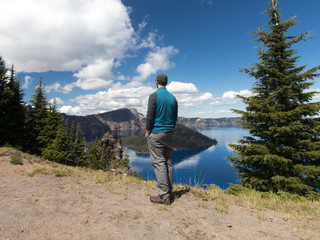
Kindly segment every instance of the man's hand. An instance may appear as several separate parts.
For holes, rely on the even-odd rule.
[[[146,130],[145,137],[148,138],[150,137],[151,131],[150,130]]]

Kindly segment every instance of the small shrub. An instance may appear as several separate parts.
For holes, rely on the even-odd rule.
[[[238,196],[244,193],[248,193],[252,190],[250,189],[249,189],[240,185],[235,184],[231,184],[230,187],[225,190],[225,193],[228,194]]]
[[[224,213],[228,213],[229,209],[229,206],[227,202],[223,199],[222,199],[218,201],[217,200],[215,207],[215,209],[219,212]]]
[[[10,158],[11,159],[10,162],[11,164],[16,165],[23,165],[23,162],[20,156],[15,155],[11,155]]]
[[[208,205],[207,204],[202,202],[198,202],[198,207],[201,208],[205,209],[209,209]]]
[[[52,171],[55,176],[58,177],[71,176],[73,175],[73,171],[71,169],[67,168],[61,168],[59,169],[53,169],[53,171]]]
[[[264,214],[259,212],[256,216],[260,221],[267,221],[268,219]]]
[[[277,194],[278,195],[281,202],[304,202],[305,200],[305,198],[296,194],[282,191],[278,191]]]

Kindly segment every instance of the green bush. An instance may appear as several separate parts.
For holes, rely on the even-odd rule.
[[[23,165],[23,162],[20,156],[15,155],[11,155],[10,158],[11,159],[10,162],[11,164],[16,165]]]
[[[250,189],[237,184],[230,184],[230,187],[225,190],[225,193],[228,194],[238,196],[241,194],[247,194],[253,190]]]

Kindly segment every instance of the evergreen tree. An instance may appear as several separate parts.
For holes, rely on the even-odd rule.
[[[1,56],[0,57],[0,145],[4,145],[7,141],[7,137],[9,133],[7,126],[7,121],[6,116],[7,112],[7,108],[9,100],[7,92],[8,77],[7,73],[8,71],[5,65],[5,63]]]
[[[58,130],[59,126],[59,113],[56,108],[56,103],[54,100],[54,103],[49,105],[49,107],[47,113],[47,117],[45,120],[45,124],[43,134],[43,139],[42,137],[43,144],[45,147],[42,151],[51,144],[52,144],[57,135]]]
[[[76,131],[76,135],[75,140],[73,147],[73,158],[76,164],[76,165],[85,166],[87,165],[86,159],[85,146],[85,142],[81,134],[80,124],[78,123]]]
[[[15,74],[14,67],[12,66],[9,76],[4,62],[0,55],[0,145],[7,143],[14,146],[18,146],[22,147],[24,145],[25,123],[25,118],[26,114],[25,109],[23,103],[23,93],[20,87],[20,82],[16,79]]]
[[[32,147],[31,151],[35,153],[40,155],[44,148],[46,148],[46,140],[47,142],[45,128],[48,115],[48,108],[47,110],[48,105],[45,94],[44,94],[42,82],[42,78],[40,78],[39,83],[39,84],[36,89],[31,101],[33,105],[33,110],[31,114],[31,121],[30,119],[31,130],[30,139],[32,143]]]
[[[250,130],[251,137],[246,137],[240,140],[238,144],[230,145],[238,155],[229,158],[232,166],[237,169],[243,185],[252,188],[263,191],[285,191],[305,195],[310,193],[314,194],[320,187],[320,120],[316,117],[320,109],[320,103],[311,101],[315,92],[306,90],[313,84],[312,80],[320,75],[315,73],[320,69],[320,65],[304,72],[305,66],[296,66],[299,56],[295,56],[297,51],[291,48],[293,44],[300,42],[311,36],[309,32],[296,36],[287,36],[287,32],[290,27],[297,24],[294,17],[282,22],[277,6],[278,2],[275,0],[271,2],[271,7],[264,13],[271,18],[265,28],[254,32],[256,36],[255,41],[262,44],[258,50],[259,61],[243,71],[256,80],[255,85],[252,90],[254,95],[250,97],[240,97],[247,106],[245,111],[233,110],[242,115],[241,125],[245,128]]]
[[[87,156],[88,166],[93,169],[99,170],[107,170],[106,157],[107,157],[102,142],[97,140],[97,137],[95,141],[96,142],[94,142],[90,144],[88,149]]]
[[[59,163],[70,164],[72,163],[71,158],[72,143],[71,140],[70,135],[70,131],[67,123],[62,116],[59,121],[59,125],[56,137],[55,138],[51,144],[44,149],[42,153],[43,157],[49,160],[54,161]]]

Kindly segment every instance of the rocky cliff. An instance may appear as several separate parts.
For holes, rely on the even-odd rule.
[[[111,130],[111,131],[106,132],[101,139],[102,145],[104,147],[104,151],[106,156],[105,158],[107,163],[109,160],[109,165],[113,159],[117,164],[119,164],[121,159],[122,159],[123,149],[121,141],[118,137],[116,131]]]
[[[67,115],[63,114],[64,118],[68,121],[69,125],[74,125],[74,130],[79,122],[82,133],[85,137],[86,141],[94,141],[96,138],[101,139],[106,132],[110,130],[116,131],[119,137],[131,136],[135,136],[141,134],[144,129],[144,117],[142,114],[138,113],[136,109],[131,109],[125,108],[103,113],[85,116],[81,116]]]

